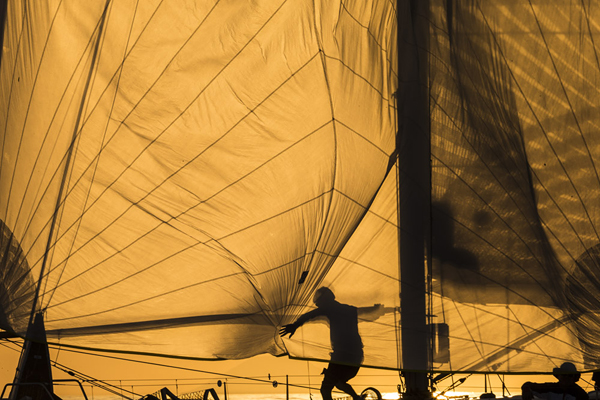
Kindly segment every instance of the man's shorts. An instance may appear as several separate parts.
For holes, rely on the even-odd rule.
[[[356,376],[360,368],[359,366],[355,366],[345,365],[339,364],[329,363],[328,367],[323,370],[324,379],[323,380],[323,384],[330,384],[335,385],[339,383],[344,383]]]

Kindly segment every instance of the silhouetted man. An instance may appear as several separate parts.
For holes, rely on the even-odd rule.
[[[565,362],[558,368],[553,368],[553,374],[558,380],[558,382],[538,383],[527,382],[522,385],[522,400],[531,400],[535,397],[548,399],[559,398],[562,400],[588,400],[589,396],[587,392],[576,383],[580,378],[580,374],[573,363]],[[552,394],[556,394],[555,398]]]
[[[282,337],[288,334],[292,337],[296,330],[306,322],[314,318],[322,316],[326,317],[329,321],[332,351],[329,365],[324,371],[324,376],[320,391],[324,400],[332,400],[332,391],[334,386],[352,396],[354,400],[362,399],[347,381],[356,376],[363,360],[363,344],[358,331],[358,316],[366,314],[377,317],[383,314],[383,307],[380,303],[372,307],[359,308],[337,302],[332,291],[324,286],[316,291],[313,301],[317,308],[301,316],[292,324],[285,325],[279,332]]]

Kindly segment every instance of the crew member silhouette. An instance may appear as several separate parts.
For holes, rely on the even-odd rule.
[[[558,382],[538,383],[527,382],[522,385],[522,400],[530,400],[536,398],[570,400],[588,400],[589,396],[587,392],[576,383],[580,378],[580,374],[573,363],[569,362],[565,362],[559,367],[553,369],[553,374],[558,380]]]
[[[329,320],[330,336],[332,351],[329,366],[323,371],[324,377],[320,390],[323,400],[332,400],[332,389],[336,387],[348,394],[355,400],[362,399],[347,381],[356,376],[363,360],[363,344],[358,329],[358,317],[364,318],[375,319],[384,313],[383,305],[377,303],[372,307],[359,308],[336,301],[334,293],[328,287],[321,287],[315,293],[313,300],[317,308],[302,315],[292,324],[285,325],[279,330],[282,337],[288,334],[292,337],[296,330],[306,322],[317,317],[325,317]]]

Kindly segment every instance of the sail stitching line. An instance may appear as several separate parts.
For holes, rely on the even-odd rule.
[[[160,297],[164,296],[193,287],[237,275],[244,274],[255,276],[281,268],[283,266],[277,266],[268,271],[262,272],[258,274],[252,274],[246,271],[215,278],[207,281],[200,282],[170,291],[166,292],[119,307],[95,313],[77,317],[65,318],[60,320],[66,320],[101,314],[118,309],[124,308]],[[48,307],[49,308],[53,308],[80,298],[82,298],[92,294],[109,288],[130,278],[154,267],[165,261],[198,245],[205,244],[203,243],[197,243],[189,246],[152,264],[144,269],[137,272],[111,284],[106,286],[79,296]],[[333,257],[334,256],[321,252],[320,253]],[[57,320],[52,320],[52,322],[59,321]]]
[[[208,246],[208,242],[214,241],[218,243],[217,240],[222,240],[232,235],[243,231],[249,228],[273,219],[297,209],[311,202],[315,201],[331,192],[331,189],[317,196],[289,209],[282,212],[276,215],[272,216],[265,220],[259,222],[243,229],[237,232],[222,237],[218,239],[212,239],[207,242],[197,242],[167,257],[167,259],[179,253],[184,250],[187,250],[200,244]],[[133,242],[124,249],[115,253],[114,253],[102,261],[84,271],[59,285],[61,286],[88,272],[122,252],[127,248],[133,245],[136,242]],[[130,277],[134,275],[128,276]]]
[[[15,158],[15,162],[8,192],[9,193],[6,204],[5,214],[8,214],[9,207],[11,198],[10,194],[15,177],[24,133],[27,125],[27,117],[29,114],[29,110],[31,106],[35,85],[41,69],[42,62],[43,62],[50,35],[48,35],[45,42],[32,86],[32,88],[26,112],[25,113],[25,118],[21,132],[21,136],[19,139],[19,144],[17,148],[17,153]],[[50,24],[49,33],[54,26],[54,22],[62,4],[62,0],[58,6]],[[27,14],[27,3],[23,3],[24,5],[23,12],[24,16],[24,20],[29,21],[29,19],[25,17]],[[39,284],[34,297],[34,302],[32,310],[32,317],[35,307],[35,303],[37,299],[37,294],[39,291]],[[7,114],[5,125],[5,133],[4,138],[8,136],[6,131],[9,119]],[[9,100],[12,99],[12,88],[14,84],[14,74],[13,77],[13,82],[11,82],[11,96]],[[12,73],[16,72],[16,67],[17,63],[15,61],[15,69]],[[21,41],[19,37],[19,50]],[[10,111],[10,101],[8,107]],[[29,22],[26,24],[29,26]],[[22,203],[19,209],[21,209]],[[32,319],[30,319],[31,324]],[[23,261],[25,261],[24,257]],[[1,163],[0,168],[1,170]]]
[[[452,300],[452,303],[455,307],[456,311],[458,314],[462,322],[470,337],[471,338],[470,343],[473,343],[480,356],[482,360],[485,358],[483,353],[483,349],[479,348],[478,344],[483,346],[483,343],[476,341],[469,327],[454,300]],[[457,339],[468,340],[468,339],[461,338],[457,338]]]
[[[81,135],[78,134],[77,129],[81,120],[86,113],[90,100],[89,96],[86,96],[88,92],[92,91],[96,80],[97,70],[99,67],[99,60],[101,56],[106,36],[104,28],[106,20],[110,18],[113,2],[106,0],[105,7],[102,14],[100,26],[98,32],[98,37],[95,44],[92,56],[90,68],[84,89],[83,96],[79,108],[74,132],[72,141],[70,145],[72,147],[67,158],[65,166],[65,173],[63,176],[63,182],[59,191],[59,197],[58,201],[60,201],[60,195],[63,191],[63,185],[66,185],[66,190],[68,191],[73,170],[70,166],[76,163]],[[56,232],[60,231],[60,229],[65,208],[61,207],[60,215],[56,219]],[[48,264],[52,264],[54,252],[50,253],[47,246],[48,258]],[[77,228],[75,234],[71,242],[71,250],[74,245],[78,229]],[[40,310],[44,310],[43,304],[45,296],[43,294],[40,303]],[[48,279],[44,284],[44,292],[46,293],[48,286]],[[66,267],[66,262],[63,269],[59,275],[59,281]],[[43,264],[42,270],[46,268]],[[63,206],[66,202],[61,202]],[[51,231],[55,228],[51,228]]]
[[[8,191],[10,195],[17,169],[20,152],[24,134],[27,123],[32,100],[33,99],[37,80],[39,76],[49,40],[50,35],[62,4],[63,4],[62,0],[57,7],[56,11],[52,18],[49,29],[49,33],[44,44],[40,58],[32,85],[32,89],[30,94],[27,108],[25,112],[25,116],[20,135],[19,144],[17,148],[17,152],[15,158],[15,163],[13,167],[13,172]],[[7,200],[6,206],[4,214],[6,215],[8,212],[11,197],[9,196]],[[5,122],[5,138],[7,134],[6,130],[8,125],[8,117]],[[24,8],[24,9],[28,7],[26,2]],[[11,85],[11,92],[12,94],[12,89],[13,81]],[[24,10],[24,14],[28,13]],[[15,63],[15,69],[17,64]]]
[[[87,51],[87,47],[91,46],[95,32],[98,28],[101,19],[99,19],[87,45],[82,54],[76,66],[73,70],[72,74],[68,82],[67,87],[70,85],[77,70]],[[82,129],[92,115],[94,110],[101,101],[100,101],[104,94],[110,87],[110,82],[112,82],[119,72],[115,72],[109,81],[109,83],[100,96],[98,101],[90,113],[82,126]],[[59,109],[66,94],[66,90],[62,96],[55,111],[50,124],[46,132],[42,146],[43,146],[57,114]],[[126,57],[129,55],[140,39],[141,35],[146,29],[156,14],[158,9],[163,2],[163,0],[161,2],[157,7],[146,24],[144,26],[140,35],[130,50]],[[39,202],[35,209],[29,214],[31,215],[35,214],[40,205]],[[28,231],[32,221],[30,220],[25,230],[24,235]],[[34,166],[36,165],[42,150],[41,146]],[[47,186],[42,195],[42,199],[47,192],[50,186]],[[125,60],[122,60],[120,67],[116,70],[118,71],[123,67]],[[50,180],[51,183],[58,172],[57,169]],[[68,153],[65,153],[62,160],[66,159]],[[45,228],[50,221],[43,227]],[[20,209],[18,214],[20,216]],[[27,186],[29,186],[29,182]]]
[[[401,279],[385,273],[377,269],[355,261],[349,259],[341,256],[337,256],[336,259],[340,259],[349,262],[353,265],[355,265],[361,267],[379,275],[388,278],[392,279],[399,282],[401,281]]]
[[[32,221],[31,220],[25,231],[25,233],[27,232]],[[44,191],[44,196],[49,188],[49,186],[48,185]],[[88,46],[89,46],[91,42],[94,35],[92,35],[90,39],[90,42],[88,42]],[[149,24],[149,22],[143,27],[145,28],[141,31],[143,32]],[[67,157],[68,153],[65,153],[64,157],[63,155],[63,160]],[[49,224],[51,220],[49,220],[44,226],[44,228]],[[83,55],[82,56],[78,62],[78,66],[81,61],[83,57]],[[53,175],[54,177],[58,172],[58,170],[56,170]],[[151,17],[152,19],[156,13],[156,9],[155,11]],[[72,78],[74,75],[74,71],[69,82],[69,85]],[[49,127],[46,134],[46,136],[50,129],[50,128],[51,127]],[[35,240],[36,242],[39,237],[40,233],[36,239]],[[36,207],[36,211],[38,207],[39,209],[40,204]],[[116,75],[116,72],[114,76],[113,74],[113,80]],[[106,92],[107,89],[105,89],[102,93]],[[99,19],[98,23],[97,28],[98,26],[100,21]],[[62,102],[62,97],[61,99],[61,104]],[[39,157],[39,152],[38,154],[38,159]],[[84,52],[83,54],[85,54],[85,50]],[[110,87],[110,83],[108,87]],[[64,95],[63,93],[63,97],[64,99]],[[89,119],[91,116],[87,118]],[[50,183],[52,180],[51,178]],[[162,5],[162,0],[161,3]],[[111,81],[112,83],[112,78]],[[60,102],[59,105],[60,107]],[[56,111],[55,114],[56,116]],[[54,121],[54,116],[53,119]],[[32,214],[34,213],[33,211]]]
[[[66,283],[73,279],[74,279],[86,272],[98,266],[102,263],[117,255],[126,249],[133,245],[138,241],[160,227],[159,225],[134,241],[121,250],[115,253],[108,257],[104,260],[76,276],[65,282]],[[298,208],[315,200],[322,196],[323,194],[306,201],[292,208],[271,217],[256,224],[254,224],[234,233],[237,233],[249,228],[250,227],[267,221],[271,219],[279,216]],[[197,206],[197,205],[191,207],[187,210],[172,218],[176,218],[184,214],[193,208]],[[221,240],[229,236],[228,235],[218,239]],[[73,256],[78,250],[76,252],[68,256],[67,258]],[[95,237],[103,232],[99,232]],[[196,239],[190,236],[192,239],[196,240]],[[213,198],[216,194],[210,197]],[[320,128],[315,131],[316,133]],[[204,234],[211,236],[206,233]],[[90,241],[93,239],[92,237]]]
[[[146,198],[165,183],[168,179],[176,174],[204,154],[207,150],[211,148],[228,134],[252,113],[248,113],[218,139],[200,153],[190,160],[184,165],[170,175],[170,177],[164,180],[161,184],[157,186],[151,191],[144,196],[140,201]],[[312,57],[291,76],[286,79],[279,87],[272,92],[264,99],[255,108],[259,107],[272,95],[281,87],[286,83],[290,81],[293,76],[298,73],[310,63],[314,59],[315,59],[318,53]],[[82,213],[82,215],[78,218],[82,218],[89,210],[101,197],[101,194],[90,206],[90,208]],[[118,180],[118,176],[117,179],[106,188],[103,193],[104,193]],[[116,220],[103,229],[105,230],[113,224]],[[153,140],[151,144],[156,142],[158,137]],[[89,169],[92,164],[90,164],[85,170]],[[123,175],[126,170],[124,170],[119,176]],[[93,163],[98,156],[96,156],[92,162]],[[329,121],[322,126],[324,126],[331,121]],[[128,209],[133,207],[133,203]],[[57,243],[62,237],[57,239]],[[142,153],[136,157],[139,158]],[[193,207],[195,207],[201,204],[200,203]],[[162,132],[164,133],[168,127]],[[72,224],[67,230],[72,227]],[[145,148],[147,149],[150,145]],[[78,184],[76,182],[75,186]],[[68,195],[64,197],[68,197],[69,193]],[[313,131],[311,134],[315,132]],[[110,141],[112,138],[108,140]],[[186,210],[186,212],[188,211],[190,210]],[[121,214],[122,215],[125,213]],[[160,221],[163,222],[165,221]]]
[[[370,30],[369,27],[364,25],[356,18],[354,16],[347,7],[345,1],[341,1],[340,3],[342,7],[346,12],[346,14],[350,16],[356,23],[358,25],[365,30],[368,34],[382,51],[387,55],[386,57],[385,58],[388,64],[392,65],[393,61],[387,57],[390,55],[388,49],[384,48],[382,44],[378,40],[375,36]],[[374,3],[372,3],[371,7],[373,10]],[[395,11],[394,8],[392,4],[392,10]],[[335,22],[339,22],[339,19]],[[387,17],[390,18],[389,14]],[[392,71],[396,76],[396,74]]]
[[[197,241],[197,239],[170,224],[169,221],[176,219],[197,207],[211,200],[227,189],[239,182],[258,170],[272,160],[286,151],[300,143],[312,135],[320,131],[325,126],[332,122],[329,121],[324,124],[291,146],[282,151],[275,156],[248,173],[248,174],[231,183],[209,197],[201,201],[176,215],[171,217],[170,220],[161,222]],[[116,219],[102,230],[97,233],[73,253],[68,255],[65,260],[61,261],[59,265],[61,264],[81,250],[85,245],[90,243],[94,239],[104,232],[115,222],[129,210],[134,205],[132,205]],[[321,194],[298,205],[292,208],[270,217],[267,219],[251,225],[233,233],[232,234],[238,233],[244,230],[288,212],[308,203],[322,196],[324,194]],[[160,224],[154,228],[142,235],[119,251],[114,253],[103,261],[101,263],[120,253],[159,228]],[[99,263],[85,271],[84,273],[101,264]],[[221,240],[228,237],[230,235],[226,235],[218,239]],[[202,231],[204,235],[211,236],[207,233]],[[81,275],[81,274],[74,277],[75,278]]]
[[[499,254],[503,255],[506,259],[510,261],[516,266],[532,278],[532,280],[538,283],[540,287],[544,291],[552,298],[548,290],[543,287],[538,280],[512,258],[508,254],[504,253],[501,249],[495,246],[490,242],[481,236],[476,232],[471,230],[468,226],[464,225],[462,222],[455,219],[450,215],[447,216],[487,244],[488,244],[490,248],[496,250]],[[504,285],[497,281],[477,271],[471,271],[477,274],[505,288],[520,297],[534,305],[534,303],[509,287]],[[438,211],[443,212],[443,209]],[[537,307],[542,310],[544,310],[540,307]]]
[[[40,158],[41,153],[48,138],[48,135],[58,113],[58,110],[62,104],[64,98],[65,100],[66,91],[64,91],[53,114],[50,124],[45,134],[32,169],[32,172],[36,168]],[[100,24],[101,18],[97,22],[88,42],[79,59],[76,66],[73,70],[66,87],[70,86],[74,78],[76,72],[84,58],[84,57],[92,43],[96,32]],[[27,233],[32,222],[32,217],[40,206],[39,202],[35,209],[30,211],[29,220],[25,228],[24,235]],[[22,201],[17,214],[16,221],[18,221],[21,217],[21,212],[23,207],[23,203]],[[25,192],[27,192],[32,180],[33,174],[29,178],[28,182],[25,188]],[[49,182],[52,182],[59,172],[58,168],[54,172]],[[65,152],[59,165],[65,161],[69,152]],[[51,185],[49,184],[44,191],[41,198],[43,198],[47,193]],[[50,218],[43,228],[45,228],[50,223],[51,219]],[[35,197],[39,196],[40,187]],[[36,240],[39,238],[39,234]]]
[[[45,269],[52,257],[50,254],[51,242],[53,238],[55,229],[59,229],[60,223],[59,212],[61,216],[65,209],[61,207],[63,192],[67,184],[67,176],[72,172],[71,166],[72,164],[71,160],[75,150],[78,136],[77,132],[85,106],[86,99],[90,86],[102,39],[103,30],[108,12],[110,0],[106,0],[102,15],[101,22],[98,31],[98,36],[95,42],[90,67],[84,87],[72,137],[69,147],[67,151],[68,153],[57,196],[54,212],[52,215],[52,220],[44,253],[37,287],[35,293],[30,319],[30,324],[33,322],[35,311],[39,297]],[[44,283],[44,291],[47,286],[47,279]],[[40,310],[42,308],[40,303]]]
[[[323,71],[323,77],[325,81],[327,95],[328,95],[331,116],[333,139],[333,151],[332,184],[332,189],[325,192],[330,194],[324,213],[325,217],[314,242],[314,250],[309,253],[311,257],[307,257],[305,265],[302,268],[306,271],[310,270],[314,260],[314,256],[323,236],[324,228],[328,224],[333,200],[333,193],[335,189],[337,175],[336,171],[338,159],[337,148],[337,132],[335,122],[335,115],[331,89],[329,81],[323,44],[321,38],[321,31],[317,22],[316,4],[314,0],[312,2],[312,17],[312,26],[315,31],[315,37],[317,41],[318,50],[317,54],[319,57]],[[306,286],[298,288],[297,285],[292,296],[292,300],[298,298],[299,302],[303,304],[307,303],[309,298],[312,293],[309,289],[303,290]],[[324,277],[325,274],[331,265],[321,272],[321,276],[315,279],[315,284],[318,286]]]
[[[460,131],[463,137],[477,155],[479,159],[486,167],[486,168],[495,179],[499,186],[506,192],[513,203],[523,216],[532,230],[536,231],[535,227],[533,226],[525,213],[513,196],[503,185],[488,164],[468,138],[464,134],[463,130],[458,126],[454,120],[442,106],[438,103],[436,99],[432,99],[439,108],[452,122],[455,127]],[[521,193],[525,196],[530,206],[535,206],[528,192],[527,194],[518,183],[512,174],[509,174]],[[443,162],[439,157],[435,156],[437,160],[455,175],[458,177],[459,175]],[[463,183],[467,186],[475,193],[474,188],[469,185],[466,181],[460,178]],[[499,214],[495,213],[498,217],[508,225],[508,223],[501,218]],[[502,163],[503,166],[508,173],[509,171],[506,165]],[[484,201],[485,204],[491,207],[488,203]],[[482,201],[484,200],[480,197]]]
[[[343,122],[339,120],[334,121],[336,122],[343,126],[364,140],[371,145],[376,149],[387,157],[390,157],[390,154],[389,154],[377,144],[372,141],[365,136],[349,126]],[[382,99],[386,101],[388,100],[386,99]]]
[[[368,85],[375,91],[377,92],[384,101],[389,102],[389,98],[385,96],[384,95],[375,85],[370,82],[351,67],[347,64],[340,58],[327,55],[327,54],[323,53],[323,57],[336,61],[337,61],[343,66],[351,72],[357,77],[363,81]],[[390,70],[390,72],[394,72],[392,71]]]
[[[87,49],[91,44],[95,35],[95,33],[99,26],[101,19],[99,19],[87,45],[81,56],[78,61],[77,66],[73,71],[68,83],[67,86],[69,86],[74,78],[75,72],[82,61]],[[63,95],[60,100],[58,106],[53,115],[51,124],[46,132],[44,139],[43,145],[47,137],[51,126],[57,114],[58,110],[65,96],[66,92],[63,92]],[[41,234],[51,221],[51,219],[49,219],[33,242],[34,244],[39,239]],[[25,230],[24,235],[26,234],[34,219],[30,219],[28,224]],[[34,214],[41,205],[39,202],[35,209],[31,211],[30,216]],[[34,168],[38,161],[41,153],[41,149],[40,147],[34,166]],[[59,170],[55,170],[52,178],[49,182],[53,181],[55,176],[58,174]],[[65,153],[61,162],[59,165],[63,163],[66,158],[69,152]],[[46,194],[50,186],[49,184],[42,195],[42,199]],[[22,206],[22,203],[17,215],[17,219],[19,218]],[[32,176],[31,175],[27,186],[28,188],[31,181]]]
[[[49,322],[53,322],[78,319],[103,314],[132,306],[161,297],[173,294],[177,292],[211,283],[228,278],[234,277],[240,275],[245,275],[246,271],[240,271],[194,283],[171,290],[126,304],[101,311],[69,317],[49,320]],[[147,267],[133,274],[114,282],[109,285],[69,299],[64,301],[47,307],[47,309],[53,308],[108,289],[119,284],[156,266],[163,262],[182,254],[189,249],[201,245],[205,245],[202,243],[196,243],[185,248],[160,260],[155,262]]]
[[[115,91],[106,123],[103,136],[102,142],[103,144],[108,130],[108,126],[115,104],[123,69],[121,67],[116,83]],[[133,28],[137,14],[139,0],[137,0],[135,6],[125,48],[125,51],[127,51],[133,30]],[[87,204],[95,177],[96,172],[100,162],[100,157],[98,157],[96,165],[94,168],[88,189],[85,201],[82,209],[85,209]],[[50,298],[48,299],[47,304],[50,304],[57,288],[67,267],[68,261],[65,261],[61,272],[57,280],[54,288],[51,292]],[[77,236],[83,219],[81,218],[78,222],[70,248],[67,254],[71,254]],[[54,270],[60,267],[58,266],[52,270]],[[111,3],[111,10],[113,3]]]
[[[10,88],[6,113],[6,119],[4,125],[4,131],[0,156],[0,175],[1,175],[4,157],[4,148],[7,135],[7,130],[9,118],[8,117],[11,109],[12,101],[13,89],[15,85],[15,77],[18,63],[17,60],[22,49],[21,43],[24,35],[25,29],[26,24],[29,25],[26,7],[27,3],[22,3],[26,6],[23,7],[21,23],[21,29],[17,43],[17,50],[14,59],[10,60],[14,62],[13,69],[11,76],[11,81]],[[5,18],[8,18],[8,15],[5,15]],[[7,63],[6,57],[4,63]],[[3,39],[5,40],[9,37],[7,37]]]
[[[503,222],[509,230],[513,232],[516,236],[530,252],[530,253],[541,267],[544,265],[531,248],[527,241],[505,220],[502,217],[490,203],[489,203],[476,192],[473,187],[468,184],[460,175],[442,160],[433,154],[432,156],[450,172],[454,175],[473,192],[479,200],[489,208],[499,220]],[[461,222],[455,219],[452,215],[448,215],[452,220],[460,224],[489,244],[493,248],[497,248],[491,245],[488,241],[479,235]],[[536,279],[522,267],[520,268],[535,280]],[[517,265],[516,261],[512,260]],[[509,258],[507,254],[504,255]]]
[[[563,164],[551,143],[546,131],[525,94],[512,70],[508,64],[502,50],[499,51],[505,62],[512,77],[524,100],[528,106],[537,123],[544,135],[550,147],[563,171],[568,178],[569,176]],[[552,201],[563,216],[565,220],[569,225],[584,248],[588,251],[583,242],[583,240],[577,233],[574,227],[562,209],[558,204],[554,198],[549,192],[534,170],[532,169],[531,171],[546,194]],[[489,28],[489,24],[482,12],[484,20]],[[573,185],[573,181],[570,178],[568,179],[576,192],[576,190]],[[569,253],[574,261],[576,259]],[[565,247],[563,243],[559,241],[563,247]],[[548,230],[548,225],[544,224]],[[556,236],[553,232],[553,236],[556,237]]]
[[[541,24],[530,0],[528,1],[536,21],[541,36],[544,42],[557,77],[569,106],[576,124],[579,130],[581,138],[587,151],[590,161],[592,165],[599,185],[600,185],[600,177],[589,148],[585,139],[582,128],[580,124],[563,82],[563,80],[559,73],[553,56],[552,55],[544,34],[542,29]],[[571,180],[569,174],[565,171],[565,172],[569,178],[576,193],[590,221],[592,220],[580,194]],[[596,234],[596,236],[600,242],[600,236],[594,224],[591,224],[592,228]]]
[[[103,34],[105,22],[109,17],[113,3],[109,0],[107,0],[100,21],[98,32],[98,36],[93,50],[90,68],[86,81],[82,98],[80,104],[72,139],[65,164],[64,173],[59,191],[58,203],[60,200],[60,195],[63,191],[63,186],[66,185],[67,192],[70,180],[73,174],[73,169],[69,166],[75,164],[77,158],[79,145],[81,137],[77,132],[77,128],[81,120],[85,114],[90,100],[86,95],[94,86],[96,75],[95,71],[99,66],[99,59],[101,55],[105,38]],[[65,209],[61,207],[60,213],[56,218],[56,232],[60,231],[63,216]],[[43,304],[48,285],[48,279],[44,283],[44,287],[40,302],[40,310],[45,311]],[[48,255],[48,264],[51,264],[54,256],[54,252],[50,253],[48,245],[46,251]],[[71,244],[71,249],[75,241],[75,236]],[[44,262],[41,269],[44,270],[46,263]],[[51,233],[55,230],[51,225]],[[59,277],[59,281],[62,274],[64,268]],[[45,277],[50,276],[47,273]],[[93,35],[90,40],[94,37]]]
[[[121,62],[119,66],[115,71],[112,76],[108,81],[107,85],[104,89],[99,96],[99,100],[92,108],[92,109],[82,125],[82,130],[87,123],[100,103],[103,97],[107,90],[111,87],[111,83],[120,72],[119,71],[123,69],[125,63],[132,52],[137,45],[147,28],[153,20],[157,13],[159,8],[163,5],[164,0],[160,0],[160,2],[155,9],[144,26],[142,28],[137,38]]]
[[[482,93],[479,87],[470,74],[466,74],[468,79],[471,83],[475,89],[477,94],[479,94],[482,98],[486,98],[486,93]],[[516,164],[514,159],[510,158],[519,173],[520,176],[529,182],[529,177],[521,171],[522,169]],[[522,131],[518,121],[517,121],[515,126],[510,127],[511,130],[518,132],[519,136],[522,137]],[[502,94],[498,92],[494,86],[490,85],[492,94],[497,98],[502,98]],[[476,60],[479,66],[480,71],[484,71],[487,72],[487,68],[482,64],[480,58],[476,56]],[[495,114],[493,109],[490,108],[488,102],[484,102],[489,115],[493,116]],[[473,47],[473,41],[468,39],[468,43],[472,53],[477,53],[477,49]],[[509,175],[515,183],[521,190],[522,194],[528,194],[523,191],[512,174],[509,173]],[[487,127],[491,130],[493,129],[488,122],[480,118]],[[503,162],[502,164],[507,172],[511,171]],[[502,113],[508,113],[511,112],[505,109],[507,108],[502,108]],[[457,64],[458,64],[460,57],[455,56]],[[468,141],[472,148],[475,149],[475,146],[469,141]],[[510,91],[509,95],[513,94],[511,89],[507,89],[507,91]],[[445,112],[445,113],[454,123],[454,120]],[[498,42],[499,41],[495,40],[496,45],[499,46]],[[481,155],[477,152],[480,159],[482,159]],[[497,139],[495,143],[501,144]],[[466,64],[462,63],[466,70]],[[464,134],[463,131],[463,137],[468,140]],[[528,200],[533,200],[528,196],[527,196]],[[488,167],[489,172],[493,171]],[[513,121],[509,120],[512,125]],[[461,99],[464,96],[460,95]],[[492,36],[493,34],[491,31],[490,33]],[[489,80],[488,76],[485,77]],[[454,54],[456,53],[451,51],[452,53]],[[525,157],[526,159],[526,155],[524,152]]]
[[[85,120],[81,127],[77,135],[81,134],[87,122],[91,117],[98,104],[100,104],[102,96],[101,95],[97,104],[93,107],[87,120]],[[86,169],[84,171],[84,175],[93,164],[95,160],[95,159],[99,157],[99,153],[90,163]],[[109,83],[105,89],[102,93],[103,95],[110,86],[110,81],[111,83],[115,76],[116,78],[117,73],[115,71],[115,73],[109,82]],[[150,23],[150,22],[156,13],[156,9],[155,11],[146,25],[145,25],[143,31],[142,29],[142,34],[143,32]],[[67,151],[63,157],[64,160],[67,157],[68,153]],[[76,181],[74,186],[76,186],[81,178],[81,177]],[[44,190],[44,194],[46,193],[49,188],[49,186]],[[58,172],[57,170],[53,175],[53,178]],[[24,234],[27,233],[29,226],[28,226]],[[36,212],[38,207],[39,209],[40,204],[37,205],[36,210]],[[124,60],[121,64],[121,68],[123,66],[124,62]],[[47,133],[49,132],[50,128],[50,126],[47,131]],[[110,142],[114,136],[108,141]],[[136,42],[132,48],[135,47]],[[69,193],[65,196],[68,197]],[[51,178],[50,183],[52,180]],[[161,3],[162,5],[162,0]],[[36,240],[37,242],[37,237]]]
[[[276,90],[272,92],[264,99],[263,100],[263,101],[256,106],[255,109],[261,105],[268,98],[273,94],[275,93],[277,89],[279,89],[282,85],[283,87],[283,84],[287,82],[297,73],[302,69],[311,61],[312,61],[312,59],[316,57],[317,54],[315,54],[316,55],[311,58],[311,60],[310,58],[308,62],[301,67],[300,67],[298,71],[297,71],[289,77],[288,78],[286,81],[279,86]],[[99,155],[106,146],[105,145],[98,155],[96,155],[96,157],[91,161],[90,165],[88,165],[84,172],[84,173],[92,166],[95,160],[95,159],[99,157]],[[222,136],[219,140],[221,139],[228,133],[236,126],[240,123],[241,123],[241,121],[246,118],[249,114],[246,114],[246,116],[244,116],[244,118],[236,123],[237,124],[233,127]],[[260,31],[260,30],[255,34],[256,35],[252,37],[254,38],[251,38],[249,42],[242,48],[243,49],[239,51],[238,54],[241,53],[242,50],[251,42],[252,42],[252,41]],[[168,127],[164,129],[162,133],[156,138],[155,138],[151,144],[155,142],[158,138],[161,135],[165,132]],[[176,119],[169,125],[172,125],[185,111],[185,110],[181,112],[177,118],[176,116]],[[189,162],[188,163],[188,164],[192,161],[199,157],[199,156],[203,154],[202,153],[198,155],[193,159]],[[195,101],[203,92],[206,88],[206,86],[202,92],[200,92],[200,93],[194,100]],[[114,137],[116,135],[113,135],[113,137],[111,137],[107,143],[108,144]],[[175,172],[177,172],[184,168],[187,164],[186,164],[177,171]],[[76,182],[74,186],[76,186],[79,181],[82,178],[80,177],[77,182]],[[193,100],[187,108],[186,106],[186,110],[187,109],[191,106],[192,103],[193,105]],[[220,71],[222,72],[225,68],[225,67],[230,64],[228,64]],[[140,157],[142,153],[140,153],[136,159]],[[107,189],[105,189],[105,193],[106,191],[111,186],[107,187]],[[148,145],[144,150],[145,150],[151,145]],[[262,26],[261,29],[264,28],[264,27],[266,24]],[[233,59],[228,62],[231,63],[235,57]],[[204,150],[205,152],[208,148]],[[93,203],[92,204],[92,205],[96,203],[95,202]],[[282,7],[280,5],[280,8],[278,10]],[[271,16],[271,19],[273,16],[275,15]],[[213,144],[211,146],[215,144],[213,142]],[[283,4],[282,5],[283,7]],[[214,82],[214,79],[213,80]],[[138,103],[139,105],[139,102]],[[115,181],[116,183],[116,180]],[[163,182],[164,184],[164,181]],[[157,187],[158,189],[158,186]],[[67,195],[68,197],[68,194]],[[69,228],[70,230],[70,227]]]

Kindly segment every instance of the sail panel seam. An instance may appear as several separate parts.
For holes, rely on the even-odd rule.
[[[116,83],[115,92],[112,101],[110,109],[104,130],[102,141],[103,144],[108,130],[109,121],[116,101],[121,74],[119,73]],[[91,188],[94,182],[96,172],[100,161],[100,156],[94,168],[82,209],[85,209],[90,196]],[[127,51],[131,37],[139,3],[139,0],[137,0],[135,6],[132,17],[132,20],[124,51]],[[50,304],[63,275],[67,268],[67,262],[65,261],[61,272],[53,290],[46,304]],[[71,254],[77,236],[83,219],[80,219],[76,228],[70,248],[67,254]],[[111,2],[111,10],[113,4]],[[121,68],[119,72],[123,72]],[[57,266],[53,271],[59,267]]]
[[[573,116],[575,122],[579,130],[585,149],[586,149],[596,177],[599,187],[600,185],[600,177],[589,148],[585,139],[582,128],[580,124],[574,109],[562,78],[559,73],[558,69],[549,47],[542,29],[541,24],[530,0],[529,3],[541,36],[544,43],[563,92]],[[571,182],[575,192],[582,205],[584,205],[584,210],[590,221],[592,220],[587,208],[579,191],[575,186],[574,182],[571,179],[569,174],[565,171],[565,173]],[[596,234],[596,238],[600,241],[600,236],[595,226],[591,224],[592,228]]]
[[[207,148],[203,150],[204,151],[198,154],[184,165],[174,172],[172,173],[170,177],[164,180],[161,184],[156,186],[153,190],[147,193],[141,200],[142,200],[147,197],[151,194],[163,184],[169,180],[169,178],[173,176],[183,169],[192,162],[201,156],[207,150],[220,140],[221,140],[226,136],[247,117],[252,113],[248,113],[239,121],[231,128],[221,136],[218,140],[213,143]],[[286,83],[290,81],[293,76],[297,73],[298,73],[305,67],[314,59],[315,59],[318,54],[317,52],[313,57],[312,57],[291,76],[282,83],[276,90],[271,93],[260,103],[255,107],[255,109],[261,105],[273,94],[281,87]],[[78,218],[82,218],[100,198],[102,194],[89,206],[88,210],[87,210],[82,213]],[[107,186],[107,188],[102,193],[106,193],[110,188],[126,170],[124,170],[114,182]],[[67,228],[65,232],[68,232],[71,228],[77,221],[77,219],[71,226]],[[104,230],[111,226],[117,220],[115,220],[104,229]],[[62,237],[62,236],[58,238],[57,239],[57,243]],[[96,156],[92,162],[93,164],[94,161],[98,156]],[[155,138],[155,139],[152,143],[156,142],[157,138]],[[145,150],[146,150],[151,145],[147,146]],[[87,170],[92,164],[85,169]],[[328,121],[325,125],[332,121]],[[68,197],[69,193],[64,197]],[[163,134],[166,130],[166,128],[163,132]],[[133,207],[133,205],[129,207],[129,208]],[[310,133],[314,133],[314,131]],[[137,157],[141,156],[141,154]],[[186,212],[189,211],[188,209]],[[110,138],[109,141],[110,143]],[[123,212],[122,215],[124,214]],[[39,238],[39,233],[38,236]]]

